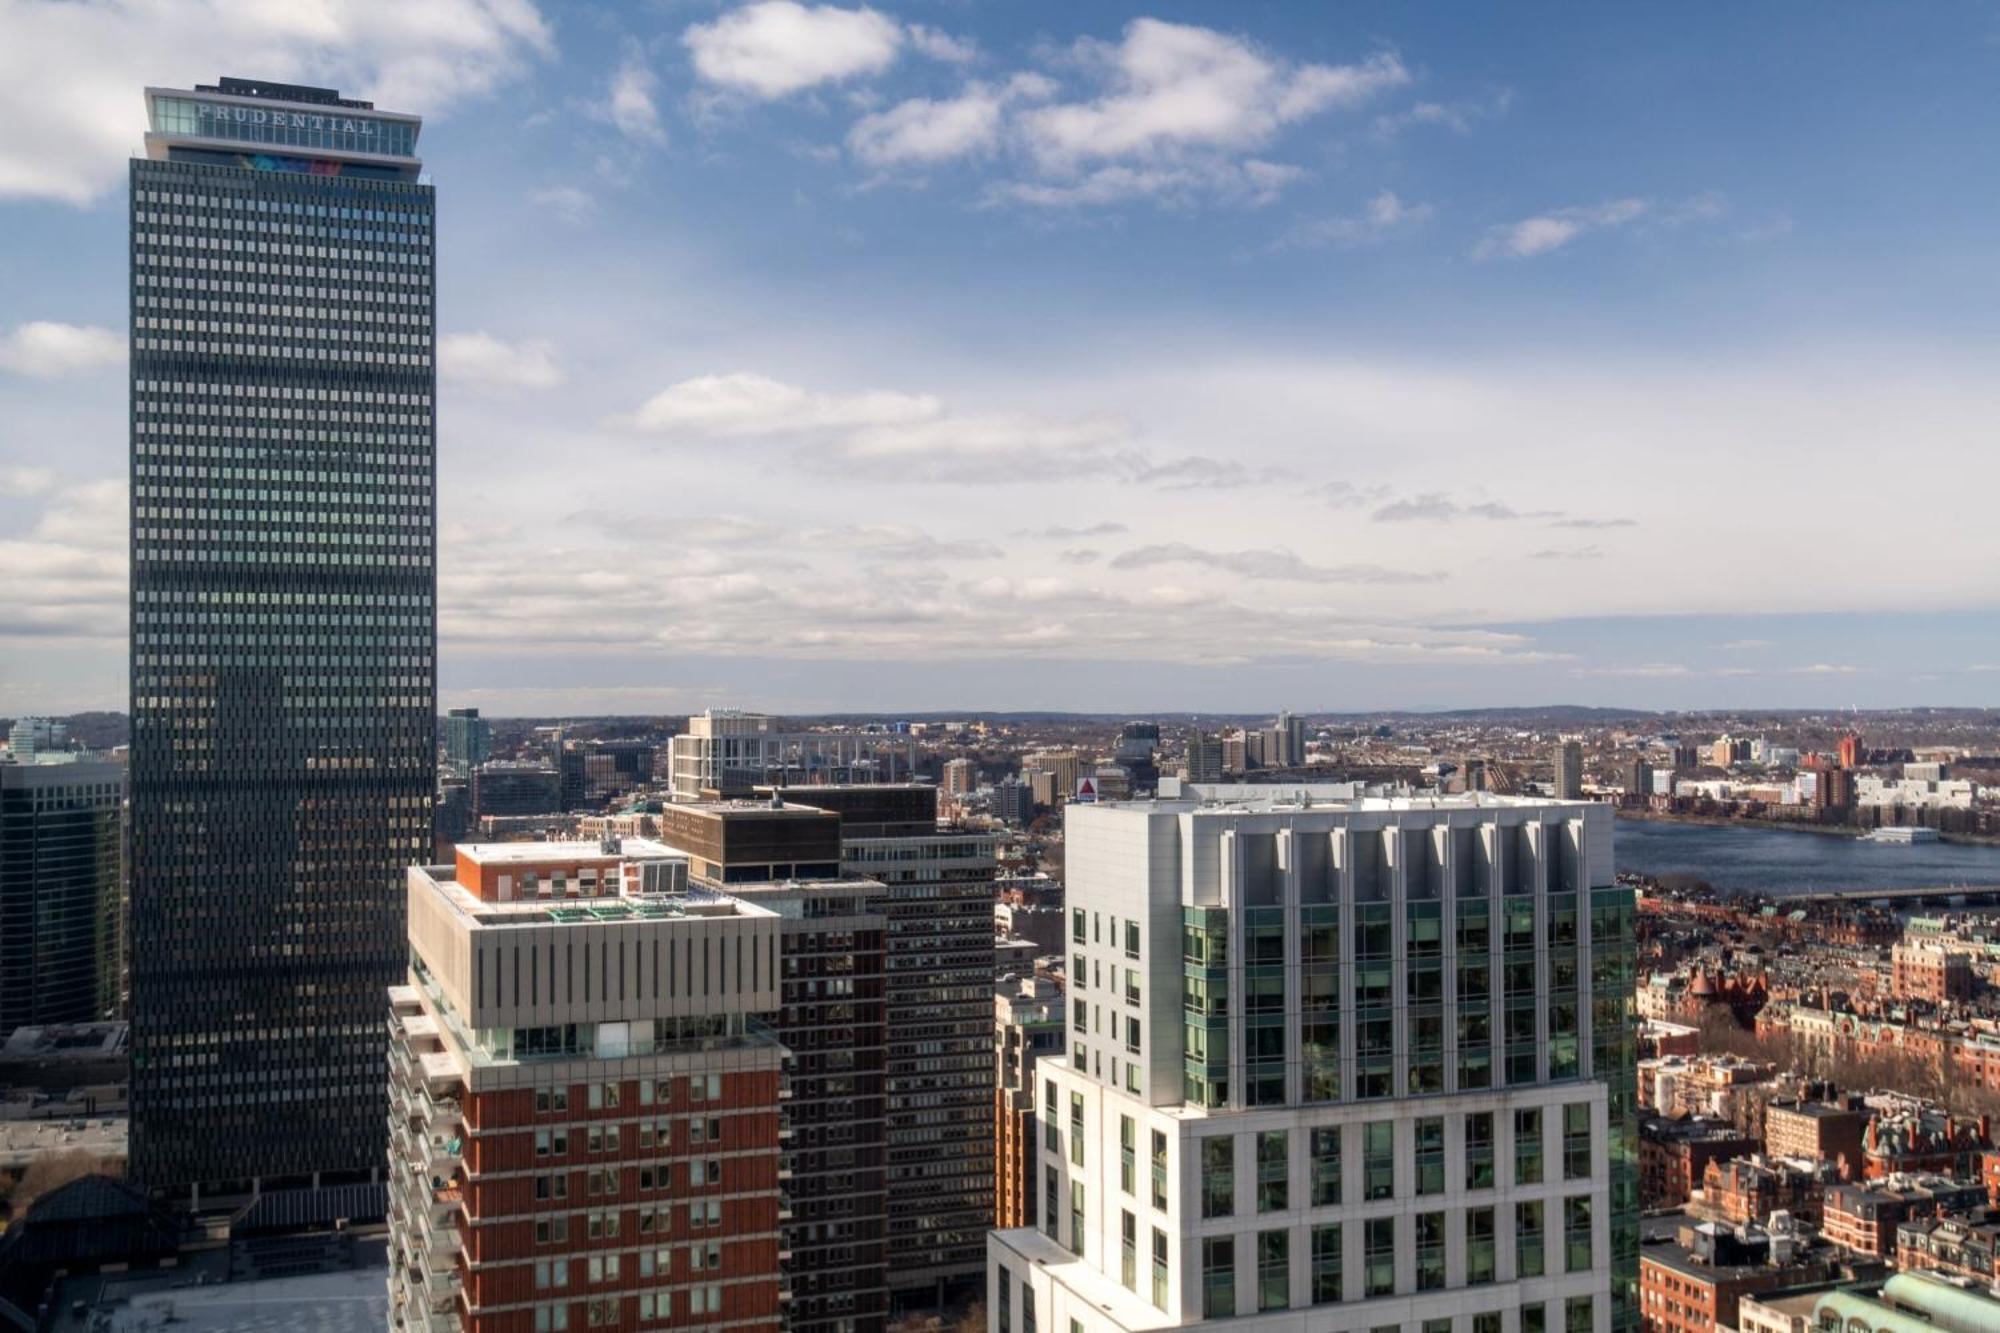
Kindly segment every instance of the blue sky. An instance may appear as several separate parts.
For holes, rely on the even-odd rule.
[[[2000,676],[2000,539],[1992,522],[1995,298],[1989,122],[2000,79],[2000,17],[1976,5],[1554,6],[668,3],[586,6],[504,1],[0,4],[0,439],[0,712],[123,704],[124,165],[142,134],[140,88],[239,74],[322,83],[427,117],[420,148],[440,195],[442,701],[516,712],[970,707],[1236,710],[1574,702],[1669,706],[1987,703]]]

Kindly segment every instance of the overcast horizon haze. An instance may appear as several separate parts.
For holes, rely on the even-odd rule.
[[[1973,7],[1785,3],[1741,9],[1235,4],[541,2],[0,0],[0,639],[0,714],[126,708],[126,160],[141,148],[144,89],[249,76],[322,85],[426,118],[419,146],[438,205],[440,705],[501,715],[681,713],[726,705],[786,713],[1367,711],[1573,704],[1655,709],[1982,706],[2000,683],[1995,216],[1989,123],[2000,80],[2000,12]]]

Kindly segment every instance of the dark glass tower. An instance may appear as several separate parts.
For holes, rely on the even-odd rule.
[[[321,89],[227,79],[189,91],[149,89],[146,157],[131,163],[131,772],[132,1174],[154,1188],[234,1193],[244,1186],[366,1180],[384,1160],[382,991],[405,974],[404,867],[428,856],[435,769],[434,197],[413,154],[420,121]]]
[[[121,808],[126,774],[120,765],[95,759],[56,756],[62,762],[22,763],[0,762],[0,1034],[25,1025],[91,1022],[115,1016],[119,1001]]]

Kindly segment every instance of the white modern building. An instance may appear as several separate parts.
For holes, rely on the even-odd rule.
[[[1599,1333],[1636,1327],[1637,1209],[1630,892],[1613,887],[1609,806],[1481,796],[1424,799],[1188,785],[1182,799],[1069,807],[1067,824],[1070,974],[1068,1053],[1037,1063],[1037,1224],[989,1238],[989,1327],[999,1333],[1131,1333],[1228,1319],[1247,1331],[1402,1330],[1406,1333]]]
[[[811,783],[887,782],[910,777],[915,749],[907,737],[871,732],[813,732],[789,730],[783,718],[734,710],[709,710],[689,718],[688,731],[669,739],[669,767],[674,801],[687,802],[748,796],[755,786]]]

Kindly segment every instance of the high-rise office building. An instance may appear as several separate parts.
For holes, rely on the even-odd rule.
[[[1190,782],[1207,783],[1220,782],[1224,773],[1224,743],[1220,738],[1208,735],[1197,729],[1190,729],[1185,742],[1186,760],[1186,780]]]
[[[688,858],[654,842],[628,841],[461,845],[452,864],[408,870],[408,974],[391,988],[388,1093],[390,1327],[415,1333],[703,1327],[777,1333],[780,1323],[782,1047],[766,1021],[780,1006],[779,918],[760,906],[690,888]],[[376,1110],[385,1111],[378,1065]]]
[[[1554,749],[1552,795],[1558,800],[1575,800],[1581,798],[1583,785],[1583,753],[1580,741],[1558,741]]]
[[[1033,1227],[993,1233],[988,1298],[991,1328],[1089,1333],[1182,1327],[1219,1319],[1246,1330],[1396,1329],[1406,1333],[1604,1333],[1637,1328],[1638,1186],[1630,890],[1614,886],[1609,807],[1508,798],[1354,798],[1308,787],[1242,794],[1215,785],[1176,801],[1070,807],[1066,825],[1071,964],[1068,1052],[1037,1064],[1041,1214]]]
[[[67,751],[69,738],[67,723],[60,720],[35,717],[26,717],[14,720],[9,731],[9,746],[7,757],[17,763],[32,763],[45,753]]]
[[[869,906],[887,919],[887,1096],[889,1283],[900,1303],[921,1306],[941,1304],[977,1286],[984,1268],[985,1235],[992,1225],[994,1173],[993,1108],[994,1085],[993,1028],[995,838],[939,825],[936,788],[918,784],[789,786],[781,792],[786,801],[839,813],[841,870],[884,886]]]
[[[1270,759],[1273,764],[1288,767],[1303,765],[1306,761],[1307,739],[1305,720],[1287,711],[1279,713],[1273,728],[1277,735],[1276,754]]]
[[[464,774],[488,760],[491,754],[491,722],[481,717],[478,708],[449,709],[446,718],[445,754],[447,766],[456,773]]]
[[[783,1005],[775,1029],[787,1050],[782,1245],[787,1329],[792,1333],[881,1333],[888,1318],[886,1162],[886,917],[877,903],[885,888],[879,881],[840,875],[840,819],[829,811],[782,802],[671,804],[660,814],[664,841],[687,853],[694,882],[775,912],[781,919],[780,966]]]
[[[42,755],[43,763],[0,762],[0,1035],[22,1026],[90,1022],[114,1016],[119,1003],[123,938],[121,900],[121,816],[125,779],[124,766],[96,758]]]
[[[383,1162],[381,993],[405,968],[403,869],[427,857],[436,762],[433,196],[414,153],[420,120],[320,89],[229,78],[190,90],[149,89],[145,157],[131,163],[131,684],[132,1174],[146,1185],[237,1193],[243,1186],[367,1179]]]

